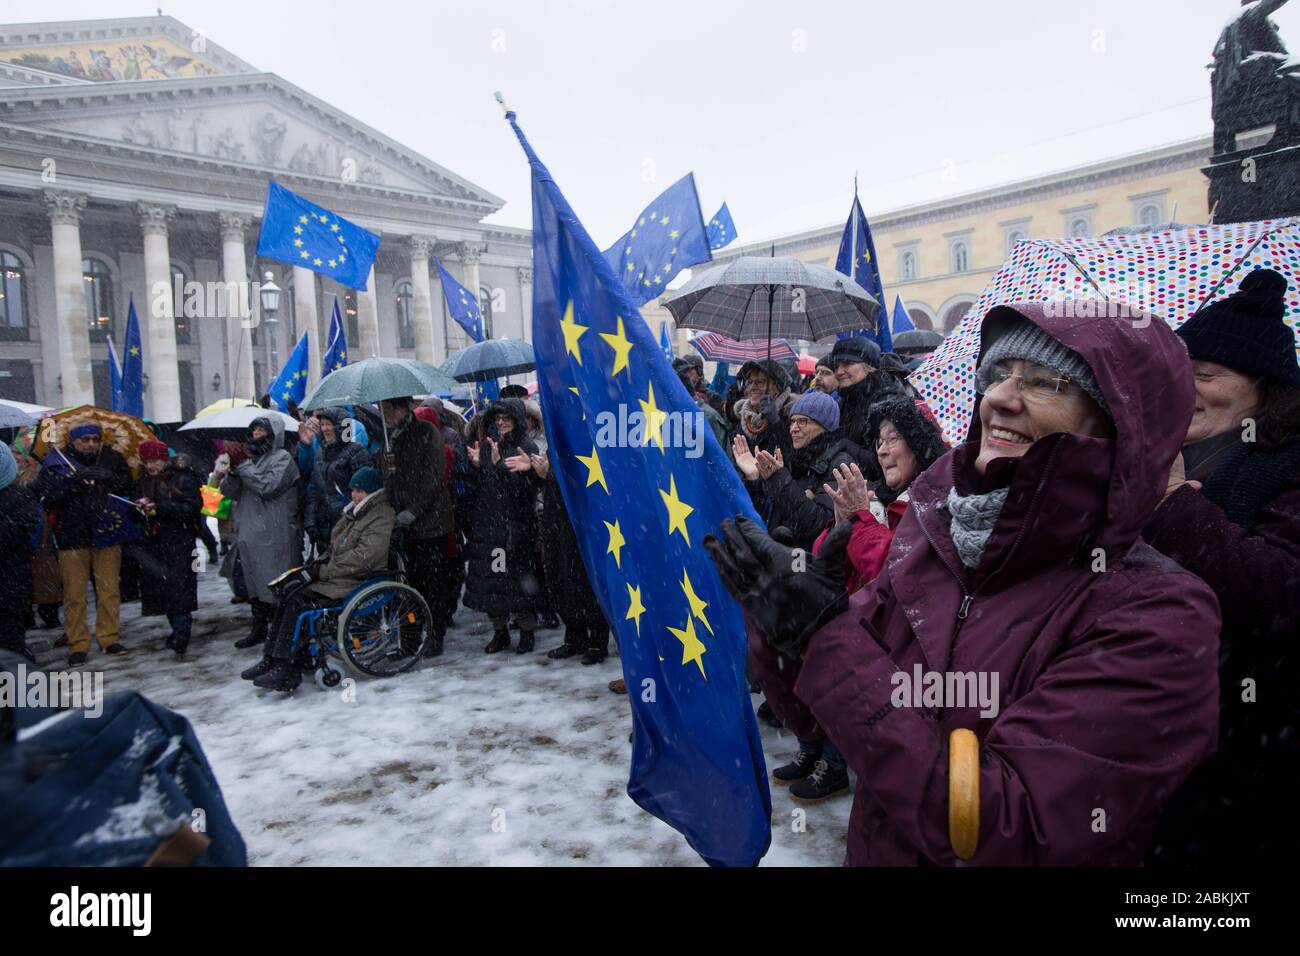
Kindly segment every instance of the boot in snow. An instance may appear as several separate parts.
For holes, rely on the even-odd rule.
[[[565,633],[564,642],[547,653],[547,657],[553,659],[566,659],[584,652],[587,641],[587,636],[585,628],[577,627],[568,627]]]
[[[778,768],[772,772],[773,779],[778,783],[788,785],[805,779],[812,773],[821,755],[820,750],[814,751],[800,749],[792,762]]]
[[[502,651],[510,647],[510,635],[507,628],[503,628],[494,632],[494,636],[490,642],[485,646],[485,653],[490,654],[494,654]]]
[[[534,649],[534,632],[521,630],[519,642],[515,650],[515,654],[523,654],[532,652]]]
[[[817,802],[850,792],[849,780],[846,768],[842,766],[833,766],[824,759],[819,758],[810,774],[804,779],[793,784],[790,788],[790,797],[803,802]]]
[[[258,663],[244,670],[240,675],[241,679],[253,681],[267,673],[275,666],[277,662],[269,656],[262,658]]]
[[[581,661],[582,665],[594,665],[603,662],[608,656],[610,632],[605,628],[595,628],[588,631],[589,637],[586,651]]]
[[[291,661],[274,661],[270,670],[254,680],[254,686],[285,692],[293,691],[300,683],[302,671],[299,665]]]

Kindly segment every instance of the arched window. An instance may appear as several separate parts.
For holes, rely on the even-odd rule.
[[[946,334],[954,329],[961,321],[976,300],[972,298],[961,298],[950,303],[941,315],[941,331]]]
[[[1147,203],[1140,208],[1138,216],[1138,224],[1143,226],[1152,227],[1159,225],[1163,217],[1159,205],[1154,203]]]
[[[27,309],[27,296],[25,268],[21,260],[15,255],[6,251],[0,251],[0,340],[25,340],[29,339]]]
[[[933,321],[930,315],[926,312],[916,308],[907,309],[910,318],[915,328],[919,330],[933,330]]]
[[[413,319],[413,286],[409,280],[401,280],[395,288],[395,297],[399,336],[399,347],[405,349],[415,349],[415,335]]]
[[[901,276],[901,281],[910,281],[916,279],[917,275],[916,260],[916,256],[914,252],[910,251],[902,252],[900,272]]]
[[[1091,228],[1088,219],[1080,217],[1071,221],[1069,228],[1069,235],[1073,238],[1090,238]]]
[[[483,335],[485,339],[492,338],[493,334],[493,321],[492,296],[491,290],[486,287],[481,287],[479,291],[480,303],[483,325]]]
[[[83,274],[85,298],[85,311],[90,340],[94,342],[105,342],[115,335],[115,316],[112,278],[111,271],[106,263],[96,258],[84,258],[83,263]]]
[[[1008,232],[1006,239],[1006,254],[1009,255],[1014,249],[1017,243],[1023,241],[1027,238],[1023,230],[1016,229]]]
[[[950,252],[951,260],[950,267],[950,271],[954,273],[960,273],[968,271],[969,267],[969,253],[967,244],[963,241],[957,241],[952,244]]]
[[[171,292],[173,296],[174,319],[176,343],[180,345],[190,344],[192,340],[191,335],[191,321],[185,314],[185,288],[188,278],[181,266],[173,262],[170,267],[173,275]]]

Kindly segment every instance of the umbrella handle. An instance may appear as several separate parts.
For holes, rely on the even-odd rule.
[[[949,800],[948,819],[950,843],[954,853],[961,860],[970,860],[978,850],[979,830],[979,740],[970,729],[959,728],[951,732],[949,739],[949,767],[948,778]]]

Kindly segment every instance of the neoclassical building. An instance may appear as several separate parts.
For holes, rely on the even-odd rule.
[[[1207,204],[1208,182],[1202,170],[1210,161],[1211,137],[1198,138],[953,197],[884,211],[867,210],[888,308],[892,310],[895,295],[900,295],[915,327],[949,332],[976,300],[1018,240],[1097,235],[1117,227],[1159,225],[1174,219],[1188,224],[1211,221]],[[820,228],[750,244],[738,243],[713,254],[718,263],[743,255],[787,255],[834,268],[844,220]],[[845,195],[845,216],[851,199]]]
[[[122,351],[129,301],[134,300],[143,339],[146,415],[160,422],[183,420],[217,398],[259,396],[304,331],[311,339],[311,384],[317,377],[334,297],[342,306],[352,360],[375,355],[411,357],[437,364],[470,339],[447,315],[434,258],[469,289],[478,289],[486,322],[495,337],[530,338],[531,252],[529,231],[482,224],[483,219],[503,206],[501,199],[279,77],[258,70],[171,17],[0,25],[0,397],[51,405],[108,404],[107,340]],[[255,257],[266,186],[271,179],[381,235],[381,245],[365,292],[349,289],[311,271]],[[266,321],[253,294],[245,317],[189,308],[174,296],[177,288],[259,280],[268,272],[284,292],[275,323]]]

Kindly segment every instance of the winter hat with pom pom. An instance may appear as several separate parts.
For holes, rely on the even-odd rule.
[[[1300,366],[1297,362],[1294,331],[1285,323],[1287,280],[1272,269],[1260,269],[1247,274],[1233,294],[1210,304],[1199,311],[1178,330],[1192,359],[1219,363],[1247,375],[1285,384],[1300,384]]]

